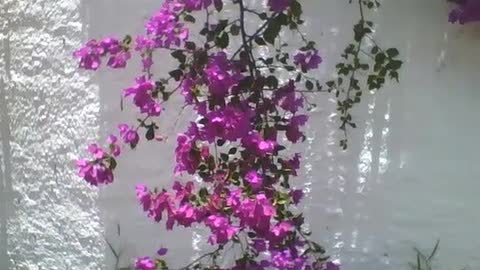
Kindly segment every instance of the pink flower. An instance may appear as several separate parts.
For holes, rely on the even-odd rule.
[[[184,41],[188,38],[189,33],[188,29],[182,23],[178,22],[177,16],[182,9],[183,5],[175,1],[165,1],[160,10],[157,11],[148,21],[145,26],[148,35],[154,37],[155,47],[162,47],[169,48],[171,45],[180,46],[181,42]]]
[[[137,185],[136,188],[136,195],[138,200],[141,204],[143,207],[144,211],[145,211],[149,210],[152,204],[152,200],[150,192],[148,188],[144,185]]]
[[[225,53],[223,52],[219,52],[211,58],[210,62],[205,70],[207,77],[209,89],[210,93],[215,96],[220,97],[225,97],[228,93],[230,88],[237,83],[234,76],[229,73],[232,67]]]
[[[269,0],[268,2],[268,6],[269,6],[271,11],[278,12],[282,12],[286,10],[290,5],[291,0]]]
[[[212,245],[217,244],[222,244],[226,243],[234,237],[238,232],[239,228],[232,226],[227,218],[223,216],[219,215],[211,215],[206,219],[205,223],[211,230],[213,234],[209,237],[209,241]]]
[[[255,171],[251,171],[246,174],[245,179],[250,185],[253,189],[257,190],[261,188],[263,184],[263,180],[261,176]]]
[[[139,141],[139,136],[136,130],[136,129],[130,127],[126,124],[120,124],[118,127],[120,134],[123,139],[124,143],[129,144],[133,146],[137,145]]]
[[[251,119],[254,114],[250,108],[238,108],[228,104],[225,108],[210,112],[205,115],[205,117],[208,121],[201,130],[200,134],[202,138],[207,141],[212,142],[217,138],[224,139],[230,141],[235,141],[246,136],[251,129]]]
[[[138,270],[156,270],[156,264],[154,260],[149,257],[142,257],[135,260],[135,269]]]
[[[78,50],[74,52],[74,57],[80,59],[80,67],[86,69],[95,70],[99,68],[101,63],[101,58],[110,55],[107,65],[112,68],[124,68],[131,57],[131,55],[127,48],[122,48],[121,44],[119,40],[113,37],[107,37],[99,42],[95,39],[91,40]]]
[[[153,99],[152,95],[151,95],[155,85],[152,81],[148,80],[143,76],[136,78],[136,83],[131,87],[124,90],[124,96],[127,97],[132,96],[135,105],[139,108],[141,113],[144,113],[150,116],[159,116],[162,110],[160,104]]]
[[[195,146],[195,141],[190,137],[184,134],[180,134],[177,138],[177,146],[175,150],[176,158],[176,165],[174,171],[178,176],[182,172],[186,171],[190,174],[194,174],[201,160],[200,158],[200,154],[197,150]]]
[[[272,154],[275,149],[276,145],[276,142],[270,140],[266,140],[262,138],[262,137],[258,132],[254,131],[248,133],[248,136],[243,137],[242,140],[242,144],[245,148],[250,150],[254,152],[256,154],[263,156],[267,155]]]
[[[184,226],[185,227],[189,227],[195,222],[199,221],[201,214],[198,210],[190,204],[186,203],[181,206],[176,210],[175,214],[175,218],[178,223],[179,224]]]
[[[294,227],[293,226],[290,222],[280,222],[280,223],[271,228],[270,233],[271,231],[271,240],[277,242],[281,242],[289,233],[293,231]]]

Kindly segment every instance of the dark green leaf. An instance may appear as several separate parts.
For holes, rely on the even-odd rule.
[[[305,83],[305,85],[307,89],[308,90],[312,90],[314,86],[313,83],[309,80],[308,79]]]
[[[240,27],[236,24],[232,24],[230,28],[230,33],[234,36],[235,36],[239,35],[240,31]]]
[[[389,48],[386,52],[389,57],[392,58],[393,58],[399,55],[399,53],[398,49],[394,48]]]
[[[196,21],[196,20],[192,15],[188,14],[187,13],[184,17],[184,20],[187,22],[195,23]]]
[[[228,47],[229,43],[229,35],[226,33],[224,32],[218,36],[217,37],[215,40],[215,43],[218,47],[223,49]]]

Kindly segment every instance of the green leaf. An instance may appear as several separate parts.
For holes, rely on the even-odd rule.
[[[275,42],[276,37],[277,38],[279,34],[281,29],[281,25],[279,21],[275,19],[270,21],[263,35],[264,40],[269,43],[272,44],[276,43]]]
[[[181,63],[185,63],[186,59],[186,57],[183,52],[184,51],[179,50],[175,50],[175,51],[171,53],[171,56],[176,59]]]
[[[399,55],[399,53],[398,49],[394,48],[388,48],[386,52],[389,57],[392,58],[393,58]]]
[[[226,162],[230,159],[229,158],[228,154],[222,153],[220,155],[221,160],[224,160],[222,161]]]
[[[282,25],[287,25],[288,23],[288,16],[282,13],[276,17],[272,20],[270,22],[267,27],[267,28],[263,34],[263,39],[264,37],[265,41],[271,44],[274,44],[276,39],[282,28]]]
[[[185,48],[189,50],[193,50],[192,51],[196,49],[196,45],[195,43],[190,41],[186,41],[185,44]]]
[[[275,76],[271,75],[266,78],[265,85],[267,85],[269,87],[273,89],[276,89],[277,88],[279,83],[277,78]]]
[[[179,69],[175,69],[177,70],[170,71],[169,74],[169,75],[175,79],[175,81],[179,81],[183,74],[183,71]]]
[[[234,147],[230,149],[228,153],[231,155],[232,155],[236,154],[237,150],[237,149],[238,148]]]
[[[145,137],[149,141],[154,139],[155,135],[155,130],[154,125],[150,125],[147,130]]]
[[[126,35],[123,40],[122,43],[127,46],[131,44],[130,43],[132,42],[132,37],[130,35]]]
[[[386,67],[389,69],[396,70],[400,69],[403,63],[402,61],[398,60],[393,60],[389,62]]]
[[[311,243],[313,247],[313,251],[317,253],[323,253],[321,254],[325,253],[325,249],[321,246],[315,242],[311,241],[313,242],[309,242]]]
[[[215,38],[215,43],[218,47],[223,49],[228,47],[229,43],[229,35],[227,33],[223,32],[221,35],[217,36],[216,40]]]
[[[292,1],[291,0],[290,9],[290,10],[292,14],[295,18],[300,18],[300,17],[302,14],[303,13],[301,4],[296,0]]]
[[[208,190],[204,187],[200,189],[199,192],[199,196],[202,202],[206,202],[208,198],[209,192],[208,194]]]
[[[111,156],[108,160],[109,164],[109,168],[110,170],[114,170],[117,166],[117,164],[116,160],[112,157]]]
[[[386,57],[384,53],[380,53],[376,55],[375,60],[376,63],[383,64],[385,61]]]
[[[183,17],[184,21],[188,22],[195,23],[196,21],[195,17],[191,16],[193,15],[187,14]]]
[[[314,86],[312,82],[309,80],[308,79],[305,83],[306,89],[311,91],[312,90]]]
[[[255,40],[255,43],[261,46],[264,45],[266,45],[266,43],[264,39],[260,37],[255,37],[254,42]]]
[[[217,26],[216,24],[215,31],[216,33],[220,33],[222,31],[226,29],[224,28],[226,28],[228,24],[228,20],[219,20]]]
[[[235,36],[239,35],[240,31],[240,26],[239,26],[236,24],[232,24],[230,28],[230,33],[234,36]]]

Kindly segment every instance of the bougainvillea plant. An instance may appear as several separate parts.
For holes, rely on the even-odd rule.
[[[208,242],[214,249],[180,269],[289,269],[293,270],[338,269],[338,265],[329,260],[323,247],[311,239],[311,233],[305,226],[304,216],[297,207],[304,195],[302,190],[292,188],[290,180],[297,175],[301,161],[301,154],[288,152],[292,144],[301,143],[305,138],[302,128],[308,123],[307,111],[313,104],[307,100],[307,93],[332,92],[338,100],[340,127],[346,134],[348,127],[355,127],[349,110],[361,100],[362,92],[381,88],[387,79],[398,79],[398,71],[403,63],[398,58],[398,50],[392,48],[385,50],[378,47],[372,37],[374,23],[365,19],[365,10],[380,7],[377,1],[358,0],[360,20],[354,27],[354,40],[345,49],[340,63],[336,65],[337,77],[323,84],[312,76],[323,60],[315,43],[305,37],[300,28],[303,23],[301,3],[297,0],[267,0],[262,7],[249,7],[241,0],[166,0],[145,24],[146,34],[135,36],[127,36],[121,40],[113,37],[90,41],[74,53],[82,68],[95,71],[104,64],[112,69],[124,68],[133,56],[139,56],[142,61],[141,72],[132,84],[121,93],[138,109],[138,125],[119,124],[117,135],[109,135],[105,147],[93,143],[87,148],[92,158],[78,160],[79,175],[93,186],[112,184],[117,163],[116,159],[125,147],[134,148],[142,141],[159,141],[157,119],[162,118],[163,104],[173,95],[182,95],[186,106],[191,107],[195,114],[187,129],[176,138],[174,179],[171,187],[149,187],[139,184],[136,188],[137,198],[146,214],[156,222],[165,222],[168,231],[178,226],[188,227],[204,225],[210,232]],[[153,74],[154,54],[161,50],[168,50],[179,64],[166,75]],[[135,260],[135,267],[142,270],[171,269],[163,257],[168,250],[161,248],[155,257],[142,257]],[[303,43],[299,48],[292,48],[280,38],[282,31],[293,31]],[[200,32],[201,42],[190,37],[190,31],[199,18],[203,19]],[[238,250],[230,255],[234,259],[229,262],[220,262],[225,253]],[[228,19],[223,19],[224,5],[231,11]],[[344,148],[348,147],[346,137],[339,144]],[[252,29],[246,25],[246,21],[257,26]]]
[[[449,0],[450,2],[454,2],[457,6],[453,9],[452,9],[449,15],[449,20],[452,24],[457,22],[461,24],[476,22],[480,21],[480,1],[476,0]]]

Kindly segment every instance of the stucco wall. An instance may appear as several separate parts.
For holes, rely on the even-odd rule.
[[[351,147],[346,153],[337,148],[338,135],[334,101],[324,94],[315,97],[319,106],[308,129],[308,139],[304,147],[305,167],[296,185],[304,187],[309,193],[304,207],[315,236],[343,263],[346,270],[407,269],[406,263],[414,257],[412,247],[429,248],[440,238],[439,269],[480,269],[480,237],[476,236],[480,223],[480,214],[477,208],[480,171],[477,154],[480,147],[476,141],[480,133],[476,118],[479,114],[480,91],[477,86],[480,61],[480,26],[451,26],[447,22],[448,5],[440,0],[386,0],[374,18],[379,24],[377,38],[383,46],[397,46],[405,60],[400,85],[394,84],[368,98],[356,112],[359,128],[351,133]],[[82,41],[115,33],[120,36],[141,31],[143,22],[160,3],[153,0],[55,0],[19,1],[12,0],[0,3],[1,16],[11,18],[12,24],[2,25],[0,69],[4,83],[0,90],[6,98],[0,109],[8,113],[8,123],[2,113],[2,186],[0,218],[8,221],[7,230],[10,268],[0,248],[0,269],[53,269],[113,269],[116,260],[103,240],[105,236],[120,255],[119,267],[128,267],[132,257],[153,253],[161,244],[170,247],[169,257],[178,266],[201,250],[202,231],[181,230],[166,234],[161,225],[151,223],[141,212],[134,199],[134,184],[139,181],[160,186],[171,181],[173,140],[165,144],[146,144],[122,157],[120,170],[115,184],[98,192],[89,188],[75,176],[70,160],[82,152],[86,143],[111,131],[117,121],[134,118],[131,110],[120,111],[120,91],[134,79],[136,66],[120,72],[102,71],[96,75],[77,71],[70,54]],[[357,11],[343,0],[320,1],[304,0],[308,23],[306,33],[315,38],[321,48],[325,62],[318,75],[328,78],[341,50],[351,37],[351,27]],[[184,125],[190,114],[184,111],[175,127],[180,101],[173,100],[163,117],[161,128],[171,139]],[[163,65],[156,70],[165,73],[169,61],[159,55]],[[13,188],[9,192],[9,178]]]
[[[2,154],[3,168],[2,173],[5,190],[2,194],[2,221],[8,218],[6,234],[0,236],[8,241],[8,253],[11,260],[1,259],[0,269],[101,269],[105,250],[102,238],[104,227],[100,225],[99,211],[96,202],[97,194],[74,176],[72,160],[89,140],[95,139],[99,124],[99,107],[98,88],[90,82],[90,77],[77,71],[75,63],[71,60],[71,53],[84,40],[80,1],[65,0],[53,1],[12,1],[0,2],[1,39],[0,60],[0,88],[2,117]]]

